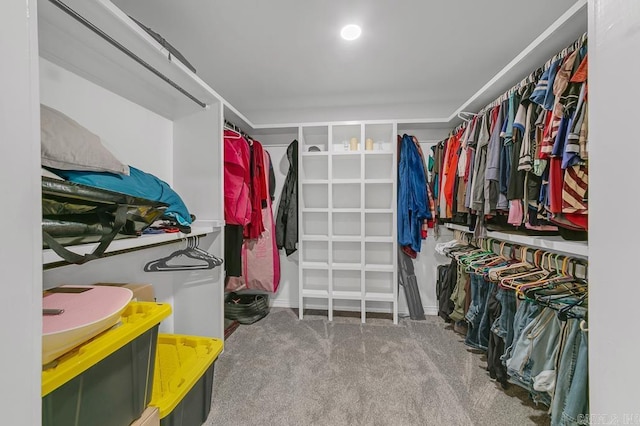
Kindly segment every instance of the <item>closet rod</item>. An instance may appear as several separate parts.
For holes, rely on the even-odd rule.
[[[184,95],[204,109],[207,105],[188,92],[176,83],[167,77],[145,61],[114,39],[60,0],[48,0],[53,4],[72,17],[108,42],[134,60]]]
[[[159,242],[142,246],[134,247],[111,251],[105,253],[99,258],[102,259],[114,256],[140,251],[163,246],[179,243],[195,236],[189,236],[188,234],[183,237],[179,239],[172,240]],[[47,270],[69,265],[73,265],[73,264],[63,260],[58,261],[50,263],[43,264],[43,270]]]
[[[582,36],[549,59],[544,65],[538,68],[500,96],[480,110],[478,115],[482,115],[488,110],[507,100],[511,94],[520,88],[524,85],[535,82],[545,70],[551,66],[556,60],[564,58],[576,50],[580,49],[587,41],[587,33],[584,33]]]

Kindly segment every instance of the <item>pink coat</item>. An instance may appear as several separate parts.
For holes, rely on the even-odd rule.
[[[225,222],[228,224],[245,226],[250,222],[251,216],[250,186],[251,182],[250,173],[250,154],[248,144],[244,138],[231,131],[225,130],[224,137],[224,202]]]

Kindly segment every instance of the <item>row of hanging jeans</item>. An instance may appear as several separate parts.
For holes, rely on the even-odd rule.
[[[475,271],[462,261],[460,254],[465,252],[478,253],[478,248],[468,246],[463,248],[453,246],[452,264],[440,266],[438,285],[439,315],[449,322],[466,322],[467,329],[464,342],[471,349],[481,351],[486,354],[488,375],[506,388],[511,384],[525,388],[534,402],[549,407],[552,425],[575,425],[588,413],[588,369],[587,332],[580,327],[581,319],[528,298],[524,298],[515,290],[503,287],[490,270],[507,270],[509,262],[497,256],[488,256],[485,261],[492,263],[490,268],[479,268],[480,261],[475,261]],[[511,267],[520,274],[526,267]],[[464,319],[460,320],[459,312],[464,312]]]

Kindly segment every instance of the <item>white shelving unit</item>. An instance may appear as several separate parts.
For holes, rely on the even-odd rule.
[[[327,304],[329,321],[333,319],[333,311],[342,308],[344,301],[360,301],[361,322],[365,321],[368,308],[391,303],[394,324],[398,319],[396,256],[396,178],[397,172],[395,146],[396,125],[392,123],[363,124],[341,123],[299,128],[300,153],[300,222],[299,314],[301,319],[308,299],[319,299]],[[313,145],[322,151],[308,151]]]
[[[174,314],[162,323],[163,331],[224,338],[223,287],[223,267],[195,272],[176,272],[165,274],[145,273],[142,268],[146,262],[175,251],[182,239],[191,236],[201,236],[200,247],[219,257],[223,254],[223,222],[222,136],[224,103],[222,98],[109,0],[66,0],[62,3],[48,0],[38,0],[37,8],[32,9],[32,21],[38,24],[38,41],[34,54],[40,63],[40,76],[33,84],[40,97],[32,101],[35,110],[39,102],[49,105],[72,117],[108,142],[114,153],[127,155],[126,162],[156,175],[171,184],[197,219],[190,234],[147,235],[112,242],[106,253],[117,254],[80,265],[67,265],[51,250],[42,251],[43,289],[63,284],[106,282],[149,282],[153,284],[158,300],[172,304]],[[68,247],[81,255],[93,251],[95,243]],[[153,160],[148,159],[150,150],[158,153]]]

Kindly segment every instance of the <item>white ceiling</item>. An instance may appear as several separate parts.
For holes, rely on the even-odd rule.
[[[197,74],[254,124],[266,124],[371,119],[446,119],[470,98],[572,6],[577,0],[545,0],[534,2],[527,0],[269,0],[181,0],[113,0],[124,11],[161,34],[196,67]],[[489,96],[496,96],[586,30],[586,6],[529,56],[526,62],[476,101],[486,103]],[[340,28],[347,23],[359,23],[363,29],[361,39],[347,43],[339,37]]]

